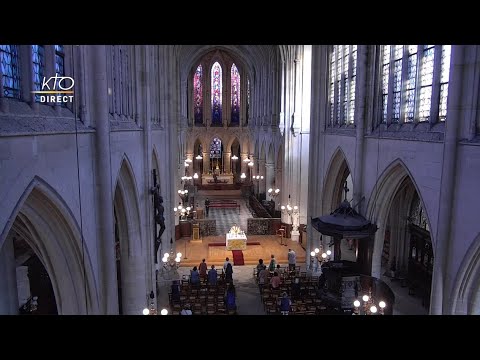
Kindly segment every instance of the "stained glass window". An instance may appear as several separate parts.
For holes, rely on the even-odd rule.
[[[17,45],[0,45],[0,71],[2,75],[2,79],[4,95],[6,97],[15,98],[20,99],[20,82],[19,59],[19,53]]]
[[[329,95],[330,101],[330,123],[333,124],[334,122],[335,96],[334,98],[335,80],[335,75],[336,71],[335,66],[336,62],[335,61],[336,57],[337,45],[333,45],[333,50],[330,56],[331,57],[330,62],[330,97]]]
[[[390,73],[389,69],[390,65],[390,54],[391,48],[389,44],[383,47],[382,70],[382,122],[386,123],[387,119],[388,96],[388,92],[389,78]]]
[[[329,88],[330,120],[331,124],[345,125],[346,124],[354,124],[355,100],[356,72],[357,52],[357,45],[334,45],[332,53],[330,55],[330,70],[329,75],[330,79]]]
[[[341,88],[342,60],[341,62],[343,46],[339,45],[337,49],[337,62],[336,66],[337,72],[336,71],[337,89],[337,104],[336,123],[340,125],[341,105]]]
[[[352,49],[352,74],[350,79],[349,92],[349,113],[348,117],[349,119],[349,123],[352,124],[354,123],[355,101],[355,94],[356,78],[357,56],[357,46],[353,44]]]
[[[349,91],[349,64],[350,46],[348,45],[344,45],[343,64],[343,89],[344,93],[343,95],[342,124],[346,124],[347,123],[348,113]]]
[[[415,110],[415,99],[416,87],[417,65],[417,45],[408,45],[407,75],[406,83],[405,106],[405,122],[411,122],[414,120]]]
[[[399,122],[400,116],[401,87],[402,83],[402,53],[398,54],[398,44],[395,50],[395,58],[398,59],[394,62],[393,85],[392,118],[392,122]],[[404,46],[399,46],[402,48]]]
[[[210,158],[221,158],[222,154],[221,153],[221,140],[217,138],[214,138],[211,144],[210,149]]]
[[[231,123],[235,124],[239,124],[240,118],[240,75],[237,68],[234,63],[231,68]]]
[[[439,117],[439,121],[446,121],[447,110],[448,88],[450,65],[451,49],[451,45],[442,45],[441,66],[440,92]]]
[[[390,46],[386,44],[383,48],[382,63],[382,77],[383,111],[382,121],[386,122],[388,116],[392,122],[433,121],[438,119],[431,119],[431,108],[438,108],[439,120],[445,121],[447,109],[448,84],[450,65],[450,45],[400,45]],[[440,93],[432,100],[434,78],[437,85],[440,85]],[[389,94],[392,100],[391,114],[387,114],[387,103]],[[435,61],[435,52],[441,48],[441,61]],[[389,90],[389,81],[393,82]],[[404,52],[407,59],[402,59]]]
[[[430,118],[431,101],[432,89],[433,78],[434,58],[434,45],[424,45],[423,55],[420,76],[420,92],[419,115],[419,121],[428,121]]]
[[[64,45],[55,45],[55,72],[61,76],[65,76],[64,61],[65,54],[64,53]]]
[[[212,125],[222,125],[222,69],[219,63],[215,62],[212,67],[211,78],[211,92],[212,114]]]
[[[32,45],[33,63],[34,88],[35,91],[40,91],[43,81],[45,64],[44,47],[43,45]],[[35,99],[37,102],[40,101],[40,95],[35,93]]]
[[[201,63],[197,68],[195,72],[193,81],[193,85],[194,95],[193,93],[194,101],[194,120],[195,124],[203,124],[203,88],[202,84],[203,76],[203,69]]]
[[[410,209],[410,214],[409,218],[412,223],[429,231],[428,222],[426,216],[426,215],[419,197],[417,193],[415,193],[415,195],[412,201]]]

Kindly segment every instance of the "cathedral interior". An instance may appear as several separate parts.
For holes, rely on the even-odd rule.
[[[476,45],[0,45],[0,314],[115,315],[461,315],[480,314],[480,193],[475,192],[480,178],[480,47]]]

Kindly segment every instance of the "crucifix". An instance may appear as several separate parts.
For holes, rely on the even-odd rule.
[[[347,194],[349,191],[348,187],[347,186],[347,182],[345,179],[344,187],[343,187],[345,195],[345,199],[343,200],[347,201]]]
[[[164,207],[163,204],[163,197],[160,195],[159,184],[157,184],[157,180],[156,169],[152,169],[153,177],[153,186],[150,191],[153,196],[154,218],[155,222],[154,231],[154,259],[157,264],[157,253],[159,248],[161,244],[161,236],[165,229]],[[157,236],[156,230],[157,224],[161,226]]]

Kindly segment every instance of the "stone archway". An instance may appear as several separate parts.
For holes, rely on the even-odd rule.
[[[452,299],[449,305],[451,314],[466,315],[480,315],[480,234],[479,234],[466,252],[466,254],[461,264],[455,280],[452,293],[450,297]]]
[[[126,314],[140,314],[145,305],[145,299],[138,294],[147,294],[147,278],[144,274],[151,273],[148,270],[150,261],[145,261],[144,253],[150,255],[153,248],[153,242],[144,247],[141,242],[142,237],[141,232],[139,211],[137,189],[135,180],[132,169],[126,157],[124,157],[118,176],[114,194],[114,204],[116,237],[117,251],[116,252],[118,280],[119,292],[119,302],[122,306],[121,313]],[[153,257],[148,255],[147,260]]]
[[[344,198],[344,187],[345,181],[351,183],[349,191],[346,198],[350,200],[353,194],[353,182],[350,169],[345,155],[342,149],[339,147],[335,152],[330,161],[324,184],[323,194],[322,211],[323,214],[328,214],[338,207],[340,203]]]
[[[24,192],[10,218],[14,220],[3,229],[0,245],[0,252],[8,251],[8,245],[4,243],[8,240],[10,231],[15,227],[22,230],[24,239],[35,253],[42,263],[50,278],[56,302],[58,314],[99,314],[99,306],[98,293],[88,248],[96,244],[87,243],[82,239],[80,227],[71,211],[59,194],[41,178],[35,177]]]
[[[389,166],[378,179],[370,197],[367,207],[366,213],[366,217],[379,226],[375,236],[374,249],[372,259],[372,276],[380,278],[381,274],[381,262],[384,243],[384,238],[389,218],[392,205],[398,193],[406,186],[405,181],[409,182],[407,185],[411,186],[418,195],[425,211],[425,216],[428,223],[428,228],[431,228],[427,210],[424,205],[422,195],[418,188],[414,179],[406,166],[401,160],[397,159]],[[435,244],[432,233],[431,239],[434,248]],[[405,214],[403,220],[406,220],[407,214]],[[395,216],[400,217],[401,213]],[[402,220],[398,217],[397,221]],[[412,192],[410,191],[410,197]]]

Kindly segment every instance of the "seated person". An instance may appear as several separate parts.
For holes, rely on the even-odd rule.
[[[277,304],[282,315],[288,315],[291,305],[291,301],[286,292],[283,292],[281,297],[278,298],[277,303]]]
[[[192,271],[191,269],[190,276],[190,283],[193,285],[198,285],[200,282],[200,276],[196,266],[195,265]]]
[[[211,269],[208,272],[208,276],[207,280],[209,285],[216,285],[217,283],[217,270],[215,269],[215,265],[211,265]]]
[[[192,310],[191,312],[190,306],[189,304],[185,304],[184,307],[180,313],[180,315],[192,315]]]
[[[280,265],[281,264],[277,264],[275,271],[279,274],[279,277],[283,272],[283,270]]]
[[[236,295],[235,288],[232,282],[230,284],[227,289],[226,294],[225,301],[227,309],[231,310],[235,310],[236,308],[236,303],[235,299]]]
[[[272,289],[278,289],[280,287],[281,283],[281,278],[280,278],[278,273],[275,271],[272,278],[271,277],[270,284]]]

